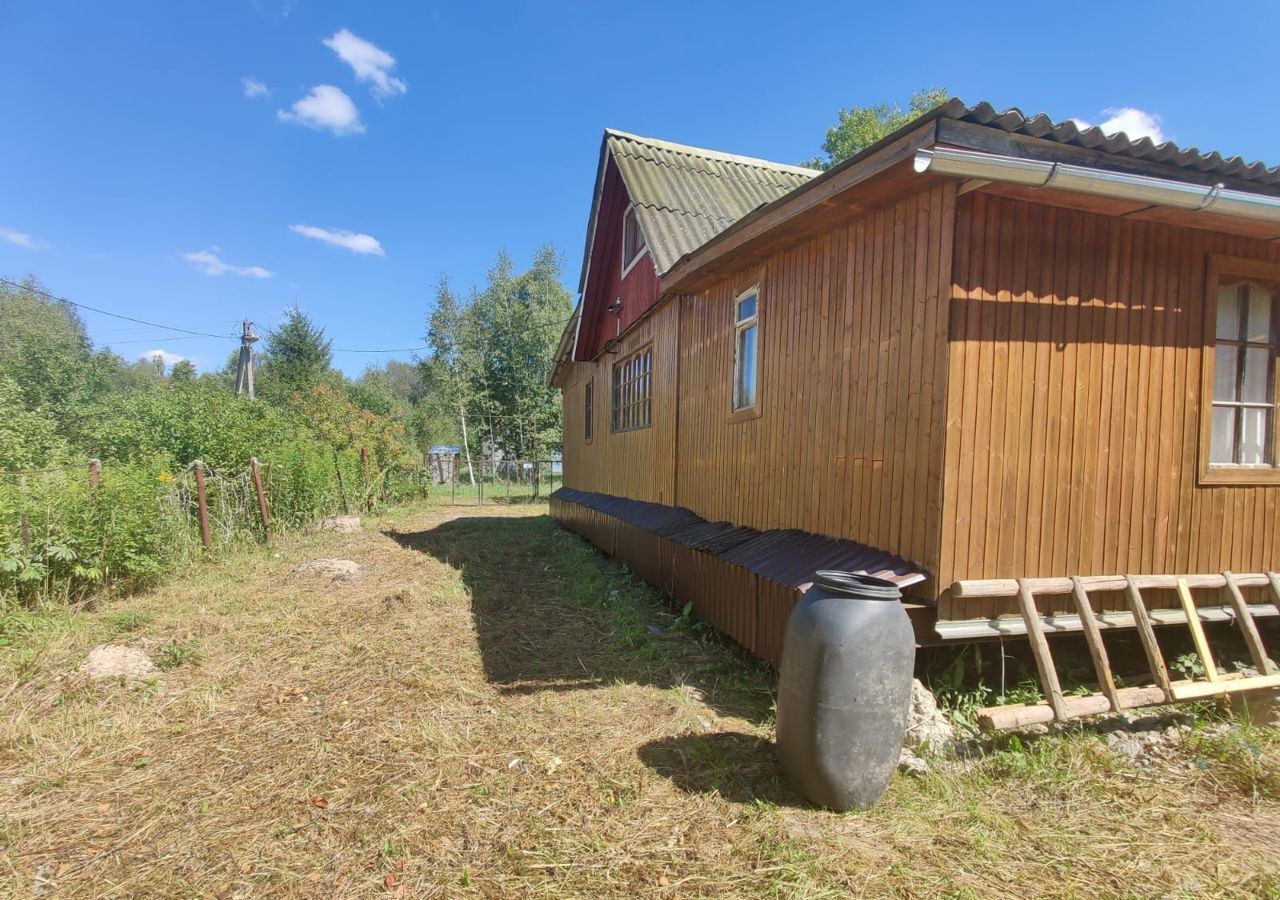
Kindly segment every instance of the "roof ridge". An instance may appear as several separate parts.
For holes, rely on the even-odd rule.
[[[686,172],[698,175],[704,175],[725,180],[749,184],[755,183],[752,178],[732,170],[720,171],[672,162],[619,148],[618,154],[632,159],[636,159],[671,171]],[[777,168],[753,167],[764,174],[780,177],[770,180],[773,184],[790,189],[798,185],[779,178],[793,174],[788,169]],[[704,159],[714,159],[714,157],[704,157]],[[811,170],[816,175],[818,170]]]
[[[682,154],[722,160],[741,165],[769,170],[787,172],[812,178],[822,173],[818,170],[769,160],[763,158],[746,156],[634,134],[616,129],[606,128],[605,132],[607,136],[644,144]]]

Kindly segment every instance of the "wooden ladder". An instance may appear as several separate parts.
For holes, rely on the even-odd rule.
[[[1093,610],[1088,592],[1101,586],[1113,590],[1118,580],[1114,577],[1070,578],[1070,591],[1101,689],[1095,694],[1064,697],[1041,617],[1036,606],[1037,593],[1062,594],[1060,579],[1018,579],[1017,586],[1018,605],[1047,701],[1042,703],[1004,705],[980,710],[977,719],[982,730],[1000,730],[1146,706],[1223,696],[1233,693],[1280,687],[1280,673],[1267,655],[1253,615],[1241,592],[1238,576],[1226,570],[1219,576],[1123,576],[1124,593],[1154,682],[1151,686],[1124,688],[1117,687],[1099,625],[1100,615]],[[1201,679],[1171,680],[1142,591],[1142,585],[1174,586],[1205,676]],[[1241,630],[1257,675],[1219,675],[1189,583],[1202,587],[1226,587],[1233,620]],[[1280,605],[1280,575],[1269,571],[1264,577]],[[1247,576],[1250,583],[1258,583],[1259,576]]]

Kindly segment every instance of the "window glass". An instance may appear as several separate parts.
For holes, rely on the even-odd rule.
[[[1274,284],[1249,281],[1236,277],[1223,277],[1216,293],[1212,372],[1213,379],[1208,441],[1209,466],[1276,466],[1272,434],[1275,425],[1277,325],[1275,308],[1277,292]]]
[[[1216,322],[1217,320],[1216,336],[1221,339],[1238,340],[1240,329],[1239,283],[1233,283],[1222,286],[1219,291]]]
[[[1210,463],[1224,465],[1233,463],[1235,434],[1235,423],[1236,409],[1232,407],[1213,407],[1212,415]]]
[[[738,321],[742,322],[755,316],[757,303],[757,296],[753,294],[738,301]]]
[[[646,245],[643,233],[640,228],[634,207],[628,209],[624,217],[623,242],[623,269],[629,267],[644,250]]]
[[[753,324],[739,332],[739,343],[738,354],[741,361],[738,385],[738,408],[754,407],[756,400],[756,377],[757,361],[756,352],[757,326]]]
[[[1243,417],[1241,432],[1239,453],[1240,457],[1238,461],[1240,465],[1261,465],[1267,463],[1267,436],[1270,410],[1263,408],[1246,408],[1240,409]]]
[[[1271,324],[1272,296],[1270,291],[1258,284],[1249,284],[1248,317],[1247,321],[1246,338],[1249,342],[1268,343],[1272,341]]]
[[[1249,403],[1265,403],[1269,401],[1270,361],[1272,352],[1269,348],[1249,347],[1245,349],[1245,362],[1242,383],[1242,401]]]
[[[648,427],[651,423],[652,411],[651,393],[652,389],[651,363],[652,359],[652,348],[646,348],[614,364],[613,371],[614,390],[612,402],[611,423],[614,431],[624,431]]]
[[[1213,400],[1218,401],[1237,401],[1238,375],[1238,360],[1239,348],[1231,344],[1219,344],[1216,349],[1214,364],[1214,383]]]

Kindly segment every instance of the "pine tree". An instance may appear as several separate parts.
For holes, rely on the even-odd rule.
[[[332,360],[331,340],[325,338],[324,329],[316,327],[298,306],[293,306],[286,311],[286,317],[280,326],[267,332],[265,351],[265,365],[271,374],[271,380],[277,383],[285,394],[304,391],[316,385],[331,366]]]

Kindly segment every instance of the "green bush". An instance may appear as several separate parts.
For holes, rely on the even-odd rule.
[[[44,598],[76,599],[109,583],[127,588],[151,583],[186,553],[189,545],[185,519],[174,506],[174,480],[163,459],[104,468],[100,488],[92,489],[85,467],[32,475],[10,475],[0,480],[0,594],[29,604]]]

